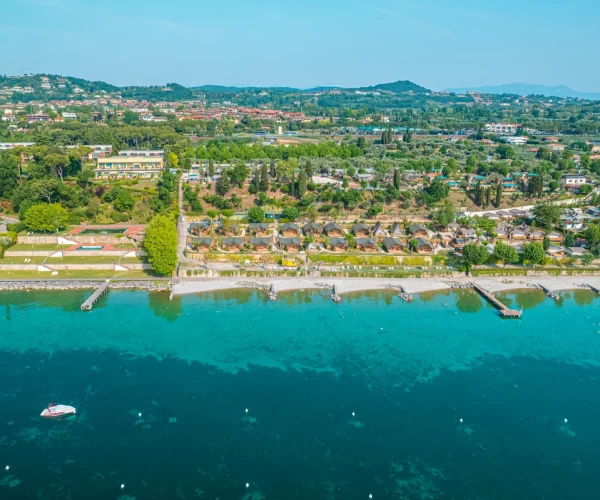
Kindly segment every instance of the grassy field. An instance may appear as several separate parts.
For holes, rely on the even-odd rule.
[[[111,270],[90,270],[74,271],[58,271],[58,275],[53,275],[49,272],[23,271],[0,271],[0,280],[15,280],[38,279],[97,279],[122,278],[133,279],[158,277],[151,271],[137,270],[118,272]]]

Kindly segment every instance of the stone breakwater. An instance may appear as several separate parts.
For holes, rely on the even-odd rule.
[[[55,281],[4,281],[0,282],[0,291],[15,290],[68,290],[97,289],[102,283],[102,281],[87,281],[83,280],[75,281],[65,281],[57,280]],[[163,283],[157,283],[146,281],[138,281],[133,280],[129,281],[119,281],[111,282],[110,289],[130,289],[152,291],[170,291],[170,286],[167,282]]]

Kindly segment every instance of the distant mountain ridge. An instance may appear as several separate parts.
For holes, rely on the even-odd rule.
[[[488,94],[504,94],[527,95],[542,95],[552,97],[565,98],[563,97],[579,98],[591,100],[600,100],[600,92],[580,92],[563,85],[557,86],[550,86],[522,83],[514,83],[510,84],[506,84],[491,86],[451,88],[445,90],[449,92],[462,93],[469,91],[473,91]]]

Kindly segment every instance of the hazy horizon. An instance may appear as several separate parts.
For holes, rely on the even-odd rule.
[[[202,5],[190,0],[172,0],[168,9],[158,0],[132,0],[124,4],[116,0],[105,0],[102,4],[89,0],[6,0],[0,31],[0,44],[19,47],[4,54],[0,72],[14,76],[24,72],[57,74],[107,82],[118,86],[163,84],[171,81],[187,86],[209,85],[310,88],[320,86],[360,87],[406,79],[433,90],[496,85],[520,82],[551,86],[564,85],[581,92],[598,92],[600,69],[591,64],[590,55],[600,49],[600,37],[593,37],[600,4],[584,0],[576,10],[562,3],[536,0],[525,4],[511,0],[495,6],[467,0],[453,6],[439,0],[424,2],[384,0],[375,3],[368,0],[350,4],[336,0],[326,3],[309,0],[299,5],[266,0],[258,4],[233,0],[226,10],[215,4]]]

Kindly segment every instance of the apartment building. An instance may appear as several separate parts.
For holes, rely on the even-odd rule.
[[[98,158],[98,163],[97,167],[94,171],[97,178],[114,178],[137,179],[153,179],[161,176],[164,166],[163,157],[133,156],[113,156],[106,158]]]

